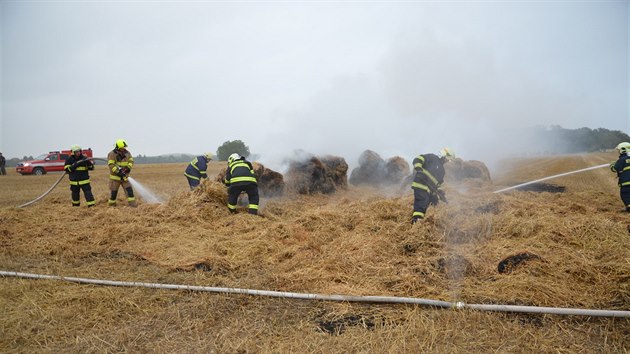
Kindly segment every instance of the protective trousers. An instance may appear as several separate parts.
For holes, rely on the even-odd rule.
[[[80,206],[80,192],[82,189],[86,200],[87,207],[91,207],[95,205],[95,199],[91,190],[91,185],[88,183],[84,184],[78,185],[71,184],[70,186],[72,202],[72,206]]]
[[[259,203],[259,197],[258,188],[256,184],[246,184],[244,185],[236,185],[228,187],[228,208],[232,213],[236,212],[236,208],[238,201],[239,195],[243,192],[247,193],[249,205],[248,206],[248,211],[250,214],[257,215],[258,211]]]
[[[133,207],[137,206],[136,200],[134,194],[131,184],[128,180],[120,180],[122,181],[114,180],[110,180],[109,184],[111,195],[108,201],[108,205],[115,206],[117,201],[117,194],[121,184],[127,196],[127,201],[129,205]]]
[[[186,176],[190,189],[191,190],[192,190],[198,186],[200,185],[200,179],[196,179]]]
[[[627,212],[630,212],[630,185],[626,186],[624,186],[620,187],[620,196],[624,204],[625,208]]]
[[[414,203],[413,208],[412,223],[419,219],[423,219],[430,203],[430,197],[429,192],[423,189],[417,188],[412,188],[414,192]]]

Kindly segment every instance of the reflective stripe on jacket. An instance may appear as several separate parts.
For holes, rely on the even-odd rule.
[[[251,183],[258,184],[254,173],[252,164],[248,161],[244,160],[236,160],[229,164],[224,180],[225,185],[230,185],[247,184]]]
[[[428,192],[434,192],[436,194],[444,180],[445,172],[442,160],[436,154],[422,154],[413,159],[413,167],[415,171],[414,179],[411,187],[425,190]]]
[[[133,166],[134,162],[133,158],[129,151],[125,151],[124,154],[120,154],[118,150],[114,149],[115,150],[110,151],[107,158],[108,160],[108,164],[110,179],[119,181],[123,179],[117,174],[121,169],[125,167],[131,170]]]
[[[198,156],[192,160],[187,167],[185,171],[185,176],[192,179],[199,180],[202,178],[207,178],[207,164],[206,160],[204,156]]]
[[[81,154],[77,157],[74,155],[70,155],[65,161],[64,166],[64,170],[68,173],[70,184],[76,185],[80,185],[89,183],[89,170],[94,170],[94,163],[90,160],[80,161],[85,159],[87,157]],[[73,167],[74,163],[78,163],[77,166]]]
[[[618,186],[630,186],[630,156],[625,154],[621,154],[618,160],[611,165],[611,170],[617,174],[618,178]]]

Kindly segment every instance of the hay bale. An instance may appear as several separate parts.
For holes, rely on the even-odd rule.
[[[285,184],[283,175],[266,167],[259,163],[255,162],[253,163],[254,171],[258,182],[259,190],[261,196],[269,197],[280,196],[284,193]]]
[[[252,165],[257,181],[260,195],[264,197],[270,197],[281,196],[284,192],[285,184],[283,175],[266,167],[258,162],[253,162]],[[216,176],[215,180],[222,183],[226,173],[226,169],[222,169]]]
[[[486,182],[491,182],[491,179],[489,171],[487,167],[483,162],[474,160],[465,161],[457,157],[455,160],[445,164],[446,178],[453,181],[461,181],[467,179],[477,179]]]
[[[359,156],[359,166],[353,169],[350,178],[350,183],[354,185],[366,184],[375,186],[388,185],[395,185],[400,183],[409,173],[409,164],[402,158],[397,156],[391,158],[386,161],[381,158],[379,154],[370,150],[366,150]]]
[[[398,156],[396,156],[389,159],[388,160],[385,166],[385,181],[389,184],[398,184],[402,181],[409,175],[410,169],[410,165],[406,160]]]
[[[347,187],[347,179],[346,174],[348,166],[344,159],[340,157],[328,156],[321,158],[321,159],[312,155],[308,155],[306,159],[289,161],[289,167],[286,175],[288,188],[300,194],[310,194],[317,193],[330,194],[335,192],[339,188],[343,188]]]
[[[359,156],[359,166],[354,169],[351,173],[350,180],[349,180],[352,185],[368,184],[373,185],[379,185],[385,176],[385,161],[375,152],[370,150],[366,150]]]
[[[346,188],[348,184],[347,176],[348,166],[344,158],[333,156],[328,155],[320,158],[320,161],[325,165],[327,169],[327,173],[332,179],[336,187]]]

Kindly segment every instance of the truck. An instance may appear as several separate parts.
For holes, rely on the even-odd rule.
[[[35,159],[21,162],[16,165],[16,172],[25,175],[42,175],[49,172],[64,171],[65,160],[73,153],[69,150],[62,150],[60,151],[50,151],[49,153],[38,156]],[[82,154],[87,157],[93,157],[93,153],[91,148],[86,149],[82,149]]]

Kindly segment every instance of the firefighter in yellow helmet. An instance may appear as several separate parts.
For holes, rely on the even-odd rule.
[[[114,145],[114,149],[110,151],[107,158],[108,162],[110,180],[109,185],[111,194],[108,203],[111,206],[115,206],[117,201],[117,193],[121,185],[126,193],[128,204],[133,207],[137,206],[137,204],[132,186],[128,179],[134,163],[133,157],[127,149],[128,145],[124,139],[118,139]]]
[[[208,178],[207,174],[207,170],[208,164],[212,159],[212,154],[208,152],[204,154],[196,157],[188,164],[188,165],[184,173],[186,177],[189,184],[191,191],[195,188],[200,185],[201,179],[205,179]]]
[[[618,177],[618,184],[620,188],[620,196],[624,204],[626,212],[630,212],[630,143],[626,142],[622,142],[615,147],[619,154],[618,159],[610,165],[611,171],[616,173]]]
[[[71,155],[65,160],[64,169],[69,176],[71,194],[72,206],[79,207],[80,205],[80,191],[83,190],[87,206],[91,207],[95,205],[95,200],[91,188],[89,176],[89,171],[94,169],[94,164],[92,159],[83,155],[81,147],[77,145],[71,145]]]
[[[414,192],[414,200],[411,224],[415,224],[418,220],[423,219],[430,204],[436,205],[441,201],[447,203],[445,193],[441,187],[444,180],[445,173],[444,164],[454,159],[455,155],[453,150],[446,147],[440,150],[439,156],[431,153],[417,156],[413,161],[413,167],[415,171],[415,175],[412,184],[412,188]]]

